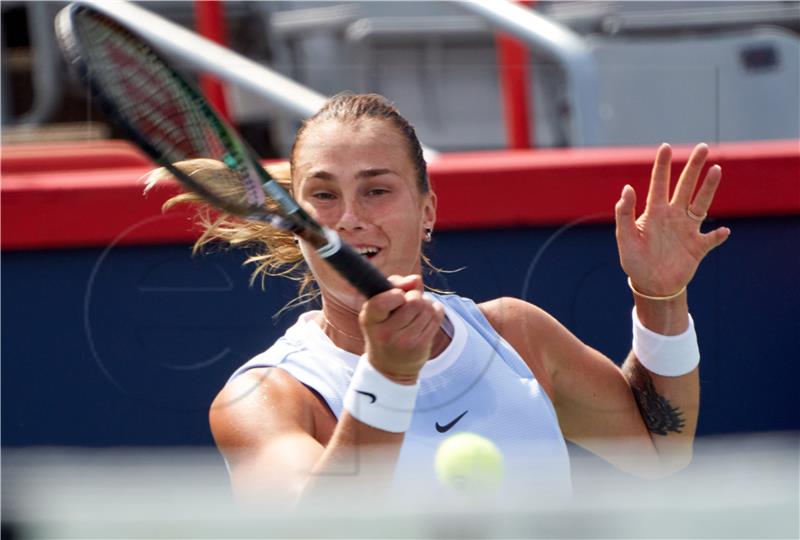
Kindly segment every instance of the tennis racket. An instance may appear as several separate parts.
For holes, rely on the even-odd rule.
[[[251,220],[259,220],[292,233],[308,242],[321,256],[358,290],[368,298],[392,288],[385,276],[338,236],[336,232],[317,223],[297,203],[262,167],[256,154],[247,144],[214,110],[197,89],[180,75],[144,41],[106,15],[85,5],[69,4],[56,17],[56,31],[59,44],[68,62],[75,67],[110,119],[155,162],[164,167],[187,188],[221,210]],[[174,164],[196,158],[212,159],[224,164],[230,174],[189,176]]]

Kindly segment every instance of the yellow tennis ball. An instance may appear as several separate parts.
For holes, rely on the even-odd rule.
[[[443,441],[438,447],[435,458],[435,469],[438,480],[445,485],[461,493],[473,494],[495,489],[499,486],[503,478],[503,458],[502,454],[495,444],[490,440],[477,434],[464,432],[452,436]]]

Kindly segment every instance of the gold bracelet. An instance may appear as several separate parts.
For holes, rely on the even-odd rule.
[[[677,292],[673,294],[666,296],[652,296],[644,294],[640,292],[633,286],[632,281],[630,277],[628,277],[627,280],[628,285],[632,292],[636,295],[643,298],[656,301],[664,301],[673,299],[677,297],[683,293],[687,289],[686,285]]]

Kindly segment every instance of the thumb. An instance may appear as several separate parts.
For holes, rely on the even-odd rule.
[[[711,251],[726,241],[730,236],[731,232],[729,228],[725,227],[721,227],[703,235],[706,242],[706,253]]]
[[[635,191],[631,186],[626,184],[622,190],[621,197],[615,206],[616,235],[618,242],[623,242],[633,237],[635,229],[635,210],[636,198]]]

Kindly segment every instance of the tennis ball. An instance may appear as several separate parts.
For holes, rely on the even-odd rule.
[[[472,494],[489,491],[498,488],[503,478],[503,457],[501,452],[491,440],[476,434],[464,432],[449,437],[440,444],[437,450],[435,458],[435,469],[438,480],[445,485],[461,493]]]

